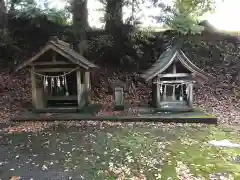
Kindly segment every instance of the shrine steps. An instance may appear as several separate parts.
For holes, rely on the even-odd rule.
[[[52,108],[47,108],[37,109],[31,110],[35,113],[76,113],[82,110],[80,109],[82,108],[76,107],[50,107]]]

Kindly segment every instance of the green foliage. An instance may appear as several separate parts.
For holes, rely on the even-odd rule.
[[[195,34],[201,32],[204,28],[203,26],[199,25],[199,23],[202,17],[207,13],[213,10],[214,9],[214,5],[213,0],[190,0],[192,1],[186,0],[175,0],[174,3],[173,7],[166,9],[165,10],[166,15],[165,16],[165,21],[168,26],[172,29],[179,31],[181,34],[185,34],[190,33]]]
[[[146,61],[156,58],[152,56],[146,57],[145,54],[148,54],[145,47],[152,48],[152,42],[148,40],[152,38],[153,31],[149,30],[146,32],[141,31],[140,33],[136,30],[138,26],[138,20],[137,15],[140,10],[140,5],[144,3],[142,0],[122,0],[120,5],[111,0],[99,0],[105,7],[105,16],[109,18],[104,21],[108,20],[106,28],[113,36],[113,42],[110,49],[106,52],[112,52],[113,56],[107,58],[110,59],[115,59],[115,61],[119,61],[126,66],[132,63],[137,64],[136,61],[141,61],[141,57]],[[204,14],[209,12],[213,10],[213,0],[195,0],[191,1],[187,0],[174,0],[172,6],[166,5],[163,1],[151,0],[152,4],[153,5],[162,9],[160,16],[156,17],[159,22],[165,22],[169,29],[177,30],[178,33],[174,34],[174,36],[183,36],[190,33],[193,34],[200,33],[204,28],[203,26],[199,25],[200,19]],[[130,17],[122,24],[116,22],[120,22],[119,17],[124,14],[117,13],[122,6],[127,6],[130,13]],[[131,28],[125,24],[132,24]],[[149,55],[153,55],[153,53],[149,53]],[[120,52],[120,46],[122,50]],[[116,24],[121,24],[120,26]]]
[[[22,18],[20,17],[26,18],[32,20],[37,19],[39,17],[45,17],[49,20],[52,21],[57,24],[68,24],[67,19],[68,18],[64,12],[65,11],[60,11],[56,9],[45,9],[43,10],[39,8],[35,7],[27,7],[17,11],[15,18]]]
[[[69,14],[67,14],[64,10],[60,10],[53,8],[47,8],[43,9],[39,8],[34,0],[12,0],[8,2],[8,8],[10,12],[11,13],[15,14],[15,18],[25,18],[31,20],[35,20],[39,17],[46,17],[46,19],[58,24],[68,24],[68,23],[67,19],[69,18]]]
[[[32,6],[36,6],[37,5],[35,1],[33,0],[9,0],[11,1],[7,1],[7,7],[10,12],[11,10],[11,12],[16,10],[16,9],[18,10],[23,8],[27,8]]]
[[[194,19],[197,19],[205,14],[205,13],[210,11],[213,10],[213,5],[214,1],[212,0],[194,0],[188,1],[190,0],[175,0],[175,6],[174,4],[175,11],[181,14],[181,13],[188,14]]]
[[[108,47],[112,47],[113,43],[113,37],[111,35],[107,34],[105,35],[99,35],[101,36],[91,38],[88,43],[89,47],[89,48],[93,50],[94,49],[98,51],[99,52],[104,48]]]
[[[190,32],[190,33],[194,34],[202,32],[204,29],[204,27],[200,25],[189,16],[184,14],[178,14],[168,21],[167,20],[167,25],[172,29],[176,30],[182,34],[186,35],[186,34]]]

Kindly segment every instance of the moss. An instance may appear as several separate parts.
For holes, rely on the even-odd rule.
[[[213,116],[203,115],[201,116],[183,116],[178,118],[187,118],[185,119],[190,118],[217,118]]]

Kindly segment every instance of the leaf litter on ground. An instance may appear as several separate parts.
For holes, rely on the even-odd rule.
[[[210,84],[199,85],[195,87],[195,106],[200,107],[204,112],[213,114],[217,116],[220,124],[238,124],[240,120],[239,97],[234,92],[229,95],[229,90],[224,86],[216,88],[216,84],[212,83]],[[31,104],[31,96],[30,79],[28,74],[23,73],[11,78],[7,88],[6,86],[0,94],[2,97],[0,105],[0,121],[7,124],[11,117],[15,116],[27,111],[25,105]],[[173,124],[165,125],[161,123],[146,123],[142,122],[136,123],[104,122],[89,121],[85,122],[68,121],[63,123],[55,122],[50,123],[48,122],[33,122],[17,123],[12,126],[3,129],[0,131],[11,134],[26,132],[33,132],[35,133],[40,132],[47,128],[49,128],[63,124],[67,127],[71,127],[73,126],[80,127],[84,130],[89,127],[93,127],[94,130],[99,131],[110,127],[125,128],[133,127],[135,126],[168,129],[166,130],[173,129],[177,127],[185,127],[189,125]],[[101,89],[101,84],[97,87],[93,86],[92,90],[93,94],[93,101],[103,104],[102,109],[98,112],[97,116],[116,116],[120,113],[114,110],[114,99],[112,95],[108,95],[107,89]],[[133,93],[126,94],[128,102],[132,104],[137,104],[140,100],[146,103],[149,101],[151,89],[151,85],[140,82],[134,85],[136,88]],[[187,169],[188,169],[187,165],[182,164],[184,170],[178,169],[176,170],[179,175],[184,178],[194,179]],[[131,79],[132,75],[130,74],[120,75],[109,78],[111,82],[116,81],[119,79],[123,79],[123,77]],[[120,179],[123,179],[127,176],[120,170],[116,170],[112,173]],[[9,73],[0,73],[0,82],[6,81],[9,77]],[[135,116],[139,114],[135,110],[130,110],[126,114]],[[139,172],[141,176],[133,176],[133,179],[145,179],[144,175]],[[129,155],[125,162],[132,163],[132,159]],[[160,178],[160,174],[156,173],[156,178]],[[151,158],[145,160],[145,164],[149,160],[151,163]],[[201,127],[205,125],[195,125],[195,127]],[[42,169],[46,169],[44,165]],[[114,172],[122,172],[120,173],[114,173]],[[164,161],[163,157],[162,161]]]

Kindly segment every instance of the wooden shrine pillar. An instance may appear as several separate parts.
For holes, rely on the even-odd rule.
[[[85,83],[86,101],[87,105],[89,103],[91,103],[91,87],[90,76],[90,72],[89,71],[85,71],[84,79],[85,78],[84,80],[86,81],[84,81]]]
[[[35,77],[36,79],[36,83],[37,81],[36,86],[36,109],[42,109],[46,106],[44,94],[44,90],[43,86],[42,79],[37,79],[37,77]]]
[[[158,75],[156,79],[156,83],[157,93],[156,91],[157,94],[156,95],[157,99],[156,104],[157,102],[156,107],[159,107],[159,104],[161,100],[160,87],[160,78]]]
[[[175,87],[176,89],[175,84],[173,84],[173,85],[172,89],[173,87],[172,94],[172,100],[176,100],[176,94]],[[177,72],[176,68],[176,64],[174,61],[173,66],[173,74],[176,74]]]
[[[42,84],[41,80],[40,83],[38,78],[37,80],[37,77],[34,72],[35,72],[35,69],[33,65],[31,68],[31,76],[32,92],[32,104],[35,109],[41,109],[45,107],[44,94]]]
[[[151,96],[152,94],[151,106],[156,107],[157,107],[158,102],[157,101],[157,90],[158,92],[157,84],[155,80],[155,78],[153,78],[152,81],[152,92]]]
[[[189,86],[189,90],[188,88],[189,94],[189,98],[188,103],[189,101],[189,106],[192,107],[193,105],[193,83],[190,83]]]
[[[166,101],[167,99],[167,85],[165,84],[163,88],[163,100]]]
[[[78,107],[82,107],[82,87],[81,84],[82,86],[81,81],[81,70],[79,69],[78,68],[76,72],[77,80],[77,93]]]
[[[33,65],[31,68],[31,79],[32,93],[32,105],[35,109],[36,107],[37,101],[37,97],[36,82],[36,77],[34,71],[35,69]]]
[[[52,61],[55,62],[56,62],[56,55],[57,55],[55,51],[53,51],[52,54]]]

